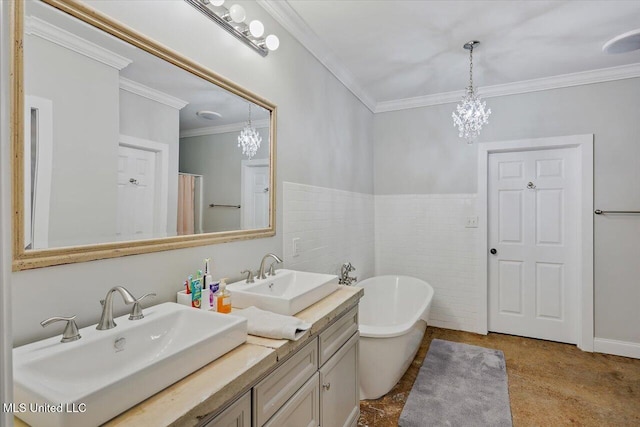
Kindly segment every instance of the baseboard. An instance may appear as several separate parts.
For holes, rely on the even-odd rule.
[[[455,330],[469,332],[474,333],[478,333],[477,328],[470,324],[468,325],[460,322],[456,322],[444,321],[430,318],[427,323],[429,327],[430,326],[445,329]]]
[[[616,355],[639,359],[640,359],[640,343],[622,341],[599,338],[594,338],[594,351],[596,352]]]

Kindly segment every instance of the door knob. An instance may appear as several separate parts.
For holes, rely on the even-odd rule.
[[[492,255],[496,255],[497,254],[497,250],[495,248],[491,248],[490,251],[490,252]]]

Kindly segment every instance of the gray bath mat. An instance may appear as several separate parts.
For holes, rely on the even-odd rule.
[[[430,345],[429,350],[408,398],[399,420],[400,427],[462,426],[512,426],[511,414],[504,355],[502,351],[442,340],[434,339]]]

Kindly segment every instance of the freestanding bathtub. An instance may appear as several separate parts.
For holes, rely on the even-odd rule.
[[[434,292],[432,287],[424,281],[409,276],[379,276],[364,280],[356,285],[364,289],[364,295],[359,304],[359,326],[360,336],[359,361],[360,399],[376,399],[389,392],[402,376],[411,363],[417,352],[425,331],[432,299]]]

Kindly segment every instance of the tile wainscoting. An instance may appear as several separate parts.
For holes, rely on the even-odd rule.
[[[478,265],[476,250],[478,239],[478,228],[467,228],[467,219],[477,217],[476,194],[414,195],[373,195],[285,182],[283,194],[283,251],[287,268],[334,274],[339,274],[341,263],[351,261],[357,269],[355,275],[362,279],[375,275],[398,274],[413,276],[429,282],[434,288],[435,294],[429,322],[434,326],[476,332],[478,296],[476,277]],[[298,238],[298,256],[293,256],[293,238]]]
[[[363,279],[374,275],[374,195],[299,184],[284,181],[283,202],[283,252],[287,268],[308,271],[339,275],[341,265],[349,260],[358,270],[351,274]],[[298,256],[293,255],[293,239],[298,239]]]
[[[476,194],[428,194],[424,195],[375,195],[375,255],[376,275],[395,274],[409,275],[427,281],[435,290],[430,316],[430,325],[445,328],[476,332],[477,328],[478,291],[476,282],[478,263],[477,254],[478,228],[467,228],[467,218],[477,218]]]

